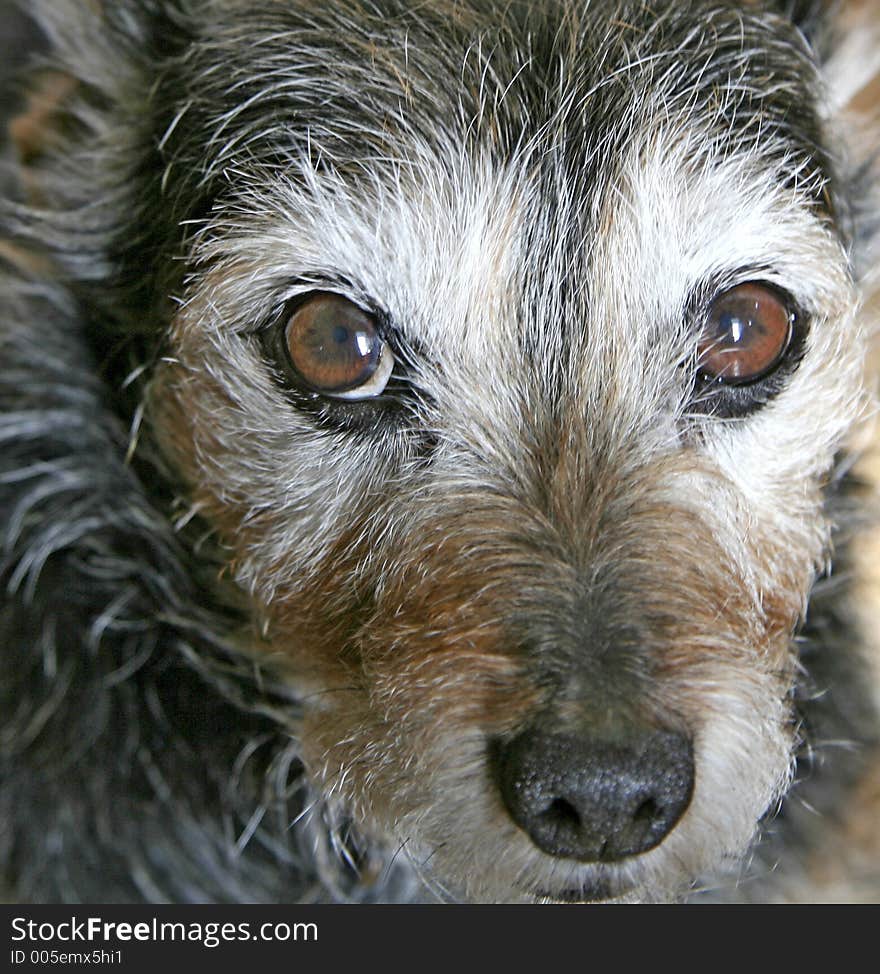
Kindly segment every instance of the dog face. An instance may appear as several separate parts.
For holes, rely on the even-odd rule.
[[[798,734],[790,699],[798,665],[794,634],[830,544],[823,492],[836,454],[865,405],[864,338],[848,234],[850,215],[821,73],[798,25],[768,4],[611,2],[526,4],[270,3],[255,15],[249,3],[220,1],[175,7],[181,46],[166,57],[144,120],[117,121],[115,152],[137,160],[133,185],[154,187],[161,211],[117,250],[121,281],[141,275],[154,310],[173,289],[174,307],[151,312],[165,345],[145,391],[145,425],[193,512],[209,524],[254,620],[240,650],[274,667],[299,698],[301,755],[318,793],[369,836],[405,853],[448,894],[479,900],[668,899],[745,852],[761,819],[787,789]]]

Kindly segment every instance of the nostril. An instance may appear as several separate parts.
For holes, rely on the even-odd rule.
[[[646,798],[639,806],[633,816],[633,822],[637,824],[649,823],[655,820],[661,814],[661,810],[653,798]]]
[[[564,827],[579,828],[581,824],[581,817],[577,810],[570,802],[563,798],[555,798],[544,812],[540,813],[545,822],[549,824],[554,824]]]

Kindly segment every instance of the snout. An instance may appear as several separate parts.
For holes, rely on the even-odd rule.
[[[690,804],[694,783],[693,749],[690,740],[680,733],[639,728],[609,737],[553,733],[538,729],[527,730],[496,750],[496,771],[503,800],[513,820],[542,851],[552,856],[588,862],[614,862],[646,852],[659,844],[673,829]]]

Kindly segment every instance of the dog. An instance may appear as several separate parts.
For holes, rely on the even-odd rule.
[[[877,99],[876,7],[762,0],[428,0],[274,0],[257,8],[243,0],[37,0],[28,6],[49,46],[33,66],[30,101],[12,122],[18,188],[3,211],[0,631],[0,859],[9,896],[32,902],[543,902],[880,900],[880,652],[874,644],[872,468],[877,184],[869,117]]]

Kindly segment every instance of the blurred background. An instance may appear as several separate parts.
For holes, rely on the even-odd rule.
[[[6,119],[16,100],[17,78],[29,57],[40,45],[39,36],[30,21],[12,0],[0,0],[0,109]]]
[[[26,4],[26,0],[20,6],[11,0],[0,0],[0,156],[3,162],[0,166],[0,194],[5,196],[13,185],[7,165],[8,155],[8,144],[7,125],[21,99],[23,71],[29,60],[42,49],[41,39],[33,24],[21,10]]]

